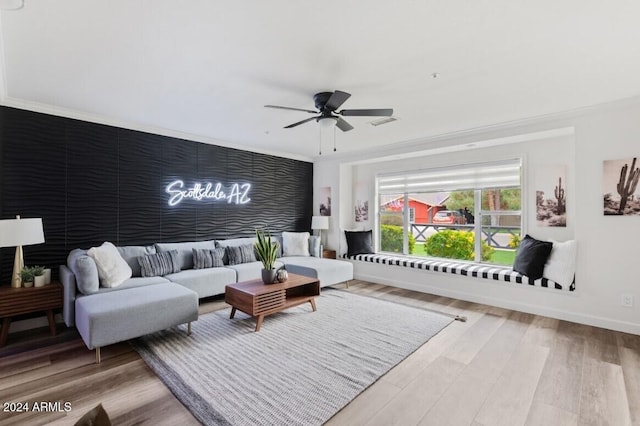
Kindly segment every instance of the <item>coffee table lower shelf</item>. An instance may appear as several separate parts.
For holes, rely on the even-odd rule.
[[[230,318],[233,319],[237,309],[257,319],[255,332],[260,330],[264,317],[301,304],[310,303],[313,311],[316,311],[315,297],[320,296],[320,284],[317,279],[289,273],[289,279],[283,283],[264,285],[260,279],[227,285],[225,291],[225,302],[232,306]]]

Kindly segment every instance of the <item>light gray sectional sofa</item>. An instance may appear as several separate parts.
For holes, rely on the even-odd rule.
[[[130,246],[116,247],[119,253],[131,269],[133,275],[117,287],[107,288],[97,285],[98,274],[86,250],[76,249],[69,254],[67,265],[60,265],[60,280],[64,286],[63,313],[65,324],[70,327],[76,326],[89,349],[98,349],[96,353],[99,363],[99,347],[136,337],[197,319],[197,301],[201,298],[223,294],[227,284],[261,278],[262,264],[258,261],[229,265],[226,256],[224,266],[199,269],[194,269],[193,249],[209,249],[244,246],[255,243],[255,238],[238,238],[225,240],[212,240],[196,242],[161,243],[145,246]],[[346,261],[320,258],[318,237],[310,236],[309,243],[311,256],[279,256],[277,266],[284,265],[288,272],[319,278],[322,287],[353,280],[353,265]],[[138,257],[143,256],[176,251],[179,271],[160,276],[143,277]]]

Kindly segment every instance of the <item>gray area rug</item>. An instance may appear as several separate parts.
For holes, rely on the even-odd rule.
[[[449,324],[454,318],[443,314],[337,290],[325,289],[316,301],[318,310],[314,313],[308,303],[265,318],[260,332],[254,333],[255,320],[238,311],[234,320],[229,319],[230,308],[202,316],[192,324],[192,336],[186,336],[184,325],[134,340],[133,345],[145,361],[198,420],[209,425],[319,425],[325,422],[366,388]]]

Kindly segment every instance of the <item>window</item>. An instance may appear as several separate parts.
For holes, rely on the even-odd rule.
[[[377,177],[379,204],[379,251],[399,253],[415,256],[444,257],[470,261],[509,265],[513,262],[522,227],[521,200],[521,159],[417,171]]]

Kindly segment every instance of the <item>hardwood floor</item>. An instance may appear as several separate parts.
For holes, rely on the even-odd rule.
[[[331,419],[329,425],[572,425],[640,425],[640,336],[611,331],[483,305],[359,281],[352,281],[348,291],[467,317],[467,322],[455,321],[365,391]],[[94,354],[86,348],[73,329],[62,331],[57,338],[50,338],[44,330],[10,337],[9,345],[0,351],[0,403],[23,402],[57,401],[71,403],[71,410],[66,412],[63,405],[53,412],[0,413],[0,425],[68,425],[101,402],[115,425],[184,425],[198,424],[126,342],[103,348],[101,365],[94,364]],[[220,298],[200,303],[201,314],[228,307]]]

